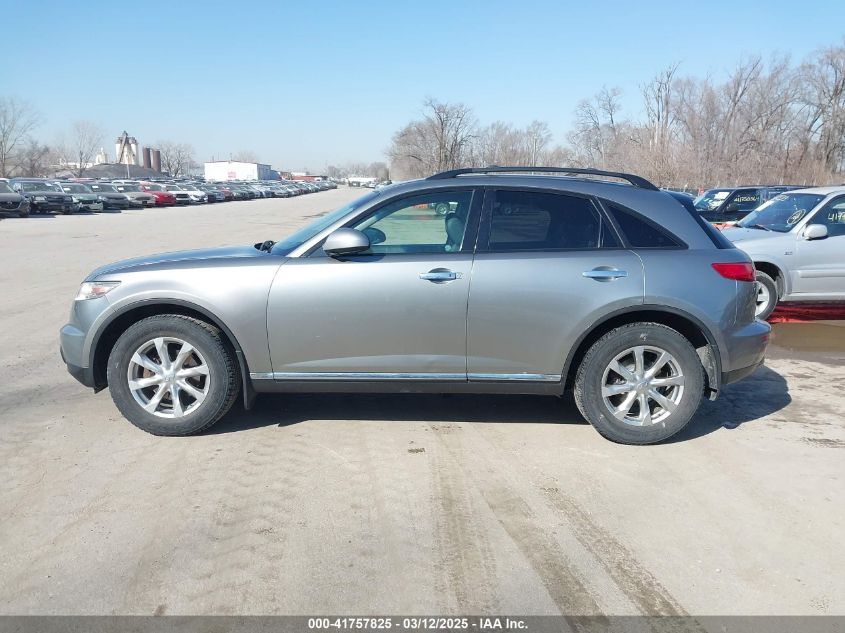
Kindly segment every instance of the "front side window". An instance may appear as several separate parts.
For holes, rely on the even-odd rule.
[[[473,194],[471,190],[462,191],[434,192],[403,198],[389,203],[381,207],[361,221],[350,226],[363,232],[370,238],[371,246],[368,254],[448,253],[460,251],[464,240]]]
[[[757,189],[739,190],[730,198],[726,207],[726,212],[733,213],[753,210],[755,208],[760,205],[760,195]]]
[[[576,196],[535,191],[498,190],[495,195],[490,217],[488,246],[490,251],[518,251],[541,250],[583,249],[618,246],[613,235],[605,226],[597,209],[589,199]]]
[[[817,213],[815,217],[811,220],[811,224],[822,224],[826,226],[828,230],[828,237],[836,237],[845,235],[845,198],[838,198],[829,203]]]

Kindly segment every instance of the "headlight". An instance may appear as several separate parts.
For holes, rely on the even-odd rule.
[[[85,300],[98,298],[103,296],[119,285],[119,281],[98,281],[93,282],[85,282],[81,284],[80,288],[75,300]]]
[[[37,202],[46,202],[47,199],[46,196],[34,196],[33,200]]]
[[[79,199],[75,196],[72,196],[71,198],[73,203],[79,203]]]
[[[98,201],[104,202],[108,199],[106,197],[102,195],[98,195],[97,197]]]

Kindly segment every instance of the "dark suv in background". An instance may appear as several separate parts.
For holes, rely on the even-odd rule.
[[[777,185],[773,186],[750,186],[731,188],[716,188],[708,190],[694,201],[695,208],[699,211],[703,218],[712,223],[730,223],[737,222],[757,207],[779,194],[785,191],[799,188],[799,186],[789,185]]]
[[[54,212],[65,214],[70,214],[77,210],[78,206],[73,200],[72,196],[65,193],[58,184],[41,179],[15,178],[8,181],[11,187],[29,200],[31,214],[44,214]]]

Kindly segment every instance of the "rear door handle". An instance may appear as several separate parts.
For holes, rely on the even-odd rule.
[[[419,279],[426,280],[436,283],[439,283],[459,279],[462,274],[447,270],[433,270],[431,271],[419,274]]]
[[[620,278],[628,277],[627,271],[619,270],[614,268],[604,267],[598,267],[591,270],[582,272],[582,276],[600,281],[611,281]]]

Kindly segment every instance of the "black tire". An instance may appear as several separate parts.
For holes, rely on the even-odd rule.
[[[756,317],[764,320],[769,317],[776,307],[779,299],[779,295],[776,281],[766,273],[758,270],[756,273],[756,282],[764,287],[767,294],[767,300],[764,305],[757,304],[755,310]],[[759,301],[760,294],[758,293],[756,301]]]
[[[158,315],[141,320],[131,326],[120,336],[109,357],[107,371],[108,384],[113,401],[122,414],[134,425],[154,435],[169,436],[181,436],[198,433],[210,427],[228,412],[237,397],[240,385],[237,366],[232,353],[224,341],[218,328],[197,319],[181,315]],[[165,418],[146,411],[134,398],[129,388],[127,375],[130,361],[135,351],[146,342],[158,337],[168,337],[177,338],[190,344],[202,355],[208,368],[208,393],[196,409],[178,418]]]
[[[450,210],[449,204],[444,202],[436,204],[434,208],[436,214],[440,216],[444,216],[448,214]]]
[[[625,444],[651,444],[665,440],[679,432],[686,426],[698,408],[702,399],[705,385],[704,370],[696,351],[687,339],[675,330],[657,323],[634,323],[617,328],[607,333],[594,343],[583,358],[576,375],[574,394],[576,404],[580,412],[596,429],[602,436],[615,442]],[[670,354],[684,376],[684,384],[674,411],[667,414],[661,412],[665,417],[647,426],[636,426],[616,418],[602,395],[605,371],[618,355],[640,345],[665,351]],[[649,404],[650,409],[659,410]]]
[[[28,218],[30,214],[30,210],[20,210],[18,213],[19,218]]]

